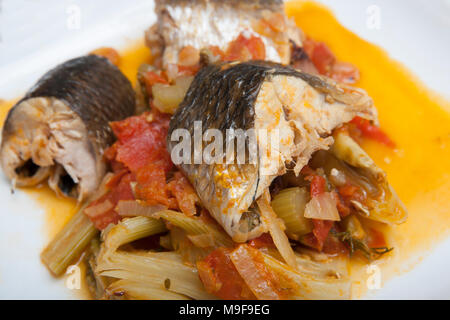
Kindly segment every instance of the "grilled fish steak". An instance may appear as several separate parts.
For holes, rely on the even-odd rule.
[[[147,31],[146,36],[147,42],[151,49],[154,57],[161,56],[165,65],[170,64],[177,64],[179,51],[186,46],[192,46],[200,50],[212,46],[216,46],[225,51],[229,43],[237,38],[241,32],[245,32],[256,35],[261,38],[265,45],[266,51],[266,59],[285,64],[290,63],[291,41],[301,46],[301,32],[292,21],[288,20],[284,12],[284,6],[282,0],[192,0],[156,0],[155,10],[158,18],[157,23]],[[257,29],[257,21],[271,13],[278,13],[280,18],[284,20],[280,30],[274,30],[271,37]]]
[[[33,186],[47,179],[51,188],[58,193],[77,198],[81,201],[97,189],[106,171],[106,166],[102,158],[103,151],[115,140],[108,122],[119,120],[135,114],[135,101],[134,92],[129,81],[119,70],[106,59],[95,55],[90,55],[69,60],[45,74],[9,112],[3,127],[0,154],[0,161],[5,174],[17,186]]]
[[[256,136],[257,162],[239,163],[236,158],[240,155],[236,151],[234,159],[210,164],[203,163],[199,164],[183,163],[179,165],[195,188],[204,205],[235,241],[242,242],[260,235],[267,229],[253,203],[271,183],[276,177],[285,173],[288,165],[297,175],[315,151],[328,149],[333,142],[332,130],[357,116],[376,121],[376,110],[370,97],[362,90],[339,84],[327,78],[299,72],[290,67],[270,62],[253,61],[239,64],[235,63],[207,66],[198,73],[178,109],[171,120],[168,137],[168,150],[173,151],[178,142],[170,140],[174,130],[181,128],[187,129],[193,138],[195,121],[201,121],[203,134],[207,129],[218,129],[225,138],[227,129],[244,130],[253,129]],[[272,138],[264,138],[263,133],[268,137],[276,137],[277,147],[266,142]],[[244,149],[247,154],[253,152],[248,143]]]

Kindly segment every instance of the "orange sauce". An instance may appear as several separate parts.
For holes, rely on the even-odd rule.
[[[340,60],[350,62],[358,67],[361,73],[361,80],[355,85],[366,90],[373,99],[378,110],[381,127],[397,143],[397,150],[392,150],[377,143],[366,143],[364,147],[377,164],[387,172],[388,179],[408,209],[409,215],[407,222],[389,230],[390,244],[396,248],[390,257],[379,262],[384,280],[400,272],[408,270],[428,252],[437,243],[450,234],[450,103],[428,89],[410,72],[398,62],[392,60],[384,50],[362,39],[342,26],[328,9],[315,3],[307,1],[286,2],[287,15],[294,19],[304,33],[315,40],[325,42]],[[360,283],[355,286],[355,297],[360,296],[365,290],[365,278],[368,274],[360,263],[354,263],[352,272]]]
[[[383,272],[382,276],[385,281],[393,275],[408,270],[428,252],[437,243],[448,236],[450,232],[450,115],[450,104],[428,89],[410,72],[399,63],[391,59],[384,50],[360,38],[342,26],[328,9],[320,5],[307,1],[286,2],[287,14],[292,17],[307,35],[316,40],[325,42],[341,61],[347,61],[356,65],[361,73],[361,79],[357,85],[366,90],[373,99],[378,110],[382,129],[397,143],[397,149],[392,150],[377,143],[367,142],[364,147],[379,166],[386,170],[390,182],[409,210],[409,217],[406,223],[389,229],[389,244],[395,247],[394,253],[388,257],[377,262]],[[48,240],[55,235],[76,211],[76,203],[72,200],[58,198],[46,187],[24,190],[45,209]],[[141,41],[121,52],[120,68],[134,85],[139,64],[151,62],[150,52]],[[368,274],[362,261],[353,261],[352,272],[355,281],[353,297],[359,297],[367,290],[365,285]],[[3,122],[8,110],[16,101],[0,101],[0,122]]]

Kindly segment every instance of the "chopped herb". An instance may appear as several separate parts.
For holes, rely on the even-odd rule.
[[[351,236],[350,232],[347,231],[343,232],[338,232],[331,230],[332,233],[341,241],[345,243],[349,246],[350,251],[350,255],[354,254],[358,249],[369,261],[374,260],[379,258],[383,255],[393,250],[393,248],[383,247],[373,248],[369,248],[363,241],[356,239]]]

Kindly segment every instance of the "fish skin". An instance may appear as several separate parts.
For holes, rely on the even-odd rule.
[[[40,156],[44,157],[36,161],[50,167],[55,166],[54,160],[55,152],[36,151],[31,149],[40,147],[33,146],[32,139],[42,138],[44,142],[48,142],[50,132],[58,132],[59,141],[63,140],[71,146],[78,146],[83,152],[79,150],[66,150],[62,155],[58,149],[59,158],[72,163],[78,152],[86,157],[86,163],[92,161],[93,175],[89,190],[85,190],[79,194],[80,200],[94,191],[105,173],[106,167],[102,159],[103,152],[115,139],[108,122],[120,120],[134,114],[135,110],[135,100],[134,91],[129,81],[116,66],[112,65],[107,59],[95,55],[91,55],[72,59],[59,65],[45,74],[37,82],[15,106],[9,111],[2,130],[2,142],[0,152],[0,158],[3,169],[8,178],[14,181],[19,180],[18,186],[38,183],[47,178],[42,175],[35,181],[21,181],[14,169],[29,159],[22,159],[22,157]],[[78,159],[78,169],[74,167],[65,169],[77,183],[76,171],[82,166],[82,160]],[[34,114],[42,115],[43,119],[33,118]]]
[[[183,47],[190,45],[200,50],[209,46],[217,46],[225,52],[229,43],[237,38],[242,31],[260,37],[265,43],[267,60],[288,64],[290,60],[290,39],[301,46],[301,31],[285,16],[283,0],[262,0],[250,1],[226,0],[222,1],[216,0],[186,0],[182,1],[168,0],[155,0],[155,10],[158,19],[156,24],[146,32],[147,44],[151,47],[153,56],[162,56],[163,64],[178,64],[178,54]],[[280,13],[284,19],[287,27],[287,31],[278,33],[276,42],[264,35],[258,34],[254,29],[254,22],[262,17],[265,12]]]
[[[286,172],[286,164],[292,162],[296,163],[294,170],[297,174],[315,151],[328,148],[333,142],[330,131],[357,115],[376,121],[376,111],[371,100],[364,91],[337,83],[330,79],[297,71],[291,67],[270,62],[251,61],[243,63],[233,63],[208,66],[199,71],[185,97],[170,122],[168,138],[168,148],[171,152],[176,144],[169,139],[176,128],[186,128],[193,138],[195,121],[202,121],[202,131],[212,128],[220,130],[225,138],[227,129],[247,129],[264,128],[264,121],[271,122],[270,116],[263,120],[264,114],[262,101],[268,97],[269,101],[268,105],[278,105],[281,112],[278,128],[287,132],[286,137],[291,137],[291,142],[282,147],[280,154],[282,160],[273,174],[262,174],[262,168],[265,164],[260,160],[261,148],[258,157],[258,164],[181,164],[180,167],[192,183],[204,205],[224,228],[234,241],[243,242],[258,236],[267,230],[257,213],[251,210],[252,214],[245,213],[254,202],[276,177]],[[312,109],[289,105],[289,94],[278,87],[286,81],[301,84],[291,96],[299,98],[305,91],[316,98]],[[245,217],[241,222],[243,213]]]

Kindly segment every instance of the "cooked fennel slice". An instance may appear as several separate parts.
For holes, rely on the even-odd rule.
[[[134,286],[129,283],[139,283],[148,288],[165,289],[174,294],[178,294],[197,299],[210,299],[214,297],[206,293],[195,269],[184,264],[179,254],[172,252],[145,252],[141,251],[131,252],[117,250],[120,246],[135,240],[165,231],[166,229],[162,221],[146,217],[136,217],[127,219],[105,232],[104,237],[104,242],[101,247],[97,260],[96,274],[125,281],[128,286],[124,286],[122,282],[117,285],[115,281],[107,288],[106,292],[115,292],[115,286],[121,286],[129,290],[120,293],[132,297],[142,294],[141,287]],[[160,299],[165,299],[167,294],[153,289],[152,294],[161,293]],[[166,285],[170,282],[170,286]]]
[[[286,228],[286,232],[290,238],[297,240],[302,236],[312,231],[312,221],[304,217],[305,207],[309,200],[309,194],[306,188],[293,187],[281,190],[273,199],[271,204],[273,209],[277,215],[279,217],[284,221]]]
[[[346,133],[339,131],[334,135],[335,141],[331,149],[332,154],[338,159],[346,163],[337,168],[350,178],[352,183],[359,186],[368,193],[368,201],[364,205],[357,202],[353,204],[360,214],[367,218],[377,221],[390,224],[399,224],[404,222],[408,215],[405,207],[387,180],[386,174],[382,169],[378,167],[365,151]]]
[[[46,247],[41,254],[41,259],[45,266],[56,276],[63,274],[71,262],[80,255],[89,243],[98,233],[98,231],[90,220],[83,212],[85,207],[83,206],[69,221],[64,227]]]
[[[169,291],[175,293],[181,294],[194,299],[214,299],[216,298],[206,292],[199,278],[196,268],[187,266],[182,260],[179,254],[172,252],[128,252],[119,250],[114,253],[107,256],[100,255],[97,261],[97,265],[96,272],[101,275],[119,279],[123,279],[140,283],[146,286],[160,288],[165,288],[165,284],[170,282]],[[163,295],[158,299],[164,299]]]
[[[175,293],[168,290],[164,287],[162,288],[159,286],[151,286],[147,283],[143,283],[124,279],[113,282],[106,291],[107,296],[124,296],[129,299],[138,300],[190,300],[186,296]]]
[[[330,265],[319,262],[315,262],[304,257],[296,256],[297,264],[297,271],[289,266],[267,254],[263,253],[264,261],[268,268],[272,271],[283,281],[284,287],[289,290],[291,299],[308,300],[326,300],[351,299],[351,282],[346,271],[339,267],[329,269]]]
[[[111,228],[106,230],[102,233],[102,237],[106,250],[113,252],[119,248],[122,245],[136,240],[167,231],[166,227],[162,221],[156,219],[140,216],[131,218],[124,219]]]
[[[180,212],[175,211],[171,210],[164,210],[155,214],[155,217],[161,218],[182,229],[185,230],[188,235],[198,235],[211,234],[217,246],[222,246],[229,247],[233,246],[233,242],[229,236],[223,231],[218,227],[212,224],[206,222],[196,217],[189,217]]]

